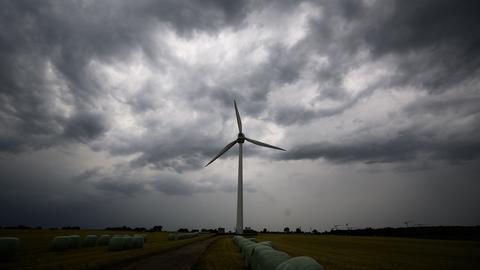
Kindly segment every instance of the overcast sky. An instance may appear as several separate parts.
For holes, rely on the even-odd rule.
[[[480,225],[480,21],[478,1],[374,1],[231,1],[227,0],[179,1],[32,1],[0,1],[0,225],[62,226],[67,225],[87,227],[163,225],[165,229],[219,227],[233,230],[235,226],[238,146],[208,167],[202,167],[238,134],[232,100],[237,100],[246,136],[288,149],[283,152],[246,143],[244,147],[244,226],[279,230],[286,226],[328,230],[336,224],[350,223],[352,227],[404,226],[403,221],[429,225]]]

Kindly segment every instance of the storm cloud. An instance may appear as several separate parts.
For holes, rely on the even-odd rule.
[[[221,148],[236,138],[236,125],[232,103],[237,100],[247,136],[285,148],[287,152],[276,152],[250,144],[245,144],[246,202],[261,205],[248,221],[253,226],[275,226],[262,219],[268,213],[276,224],[308,223],[319,228],[349,216],[347,209],[322,220],[311,220],[307,210],[315,211],[320,200],[323,205],[342,204],[348,209],[367,205],[360,202],[314,195],[300,204],[287,198],[305,198],[311,192],[324,188],[333,193],[351,192],[363,198],[369,195],[368,187],[382,187],[385,193],[394,192],[384,182],[412,192],[412,203],[429,198],[428,205],[433,207],[445,189],[433,195],[425,182],[435,185],[436,181],[446,184],[448,180],[433,175],[443,170],[463,178],[450,184],[459,187],[454,208],[463,210],[449,220],[444,212],[429,216],[424,223],[474,224],[480,222],[474,204],[480,204],[469,191],[478,187],[476,166],[480,158],[480,48],[478,1],[418,1],[414,3],[400,0],[330,1],[153,1],[1,1],[0,13],[0,186],[9,193],[2,197],[0,211],[8,210],[8,218],[2,215],[0,222],[9,225],[25,222],[51,226],[62,223],[60,219],[35,221],[24,217],[29,210],[52,209],[45,216],[67,211],[61,204],[80,209],[90,208],[91,202],[110,202],[96,213],[107,213],[112,222],[84,223],[87,227],[126,222],[127,218],[110,213],[117,207],[126,207],[131,216],[138,207],[148,207],[150,201],[177,204],[184,213],[194,210],[206,215],[208,209],[219,209],[212,220],[191,219],[192,226],[231,226],[227,200],[233,204],[236,187],[236,148],[208,167],[203,167]],[[420,218],[427,208],[414,211],[394,199],[376,193],[377,200],[394,211],[383,220],[357,218],[361,224],[391,225],[395,215],[407,219]],[[164,210],[169,221],[142,216],[147,224],[162,223],[173,228],[188,220],[178,218],[173,210]],[[358,177],[366,183],[355,192],[349,180]],[[68,222],[81,224],[81,220],[71,216]],[[296,189],[291,197],[285,193]]]

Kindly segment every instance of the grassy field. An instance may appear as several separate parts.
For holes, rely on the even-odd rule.
[[[312,257],[329,270],[356,269],[469,269],[480,269],[480,242],[464,241],[431,240],[402,238],[348,236],[334,236],[283,234],[261,234],[256,237],[261,241],[272,241],[274,249],[284,251],[293,256],[299,256],[304,255]]]
[[[130,232],[95,230],[76,230],[72,231],[64,230],[0,230],[0,237],[4,237],[8,236],[20,238],[21,244],[21,252],[15,259],[9,262],[0,262],[0,269],[95,269],[116,268],[139,259],[145,258],[151,255],[160,253],[200,240],[210,237],[212,235],[206,235],[188,239],[173,241],[168,241],[168,232],[163,232],[147,233],[147,241],[142,249],[134,249],[122,251],[108,251],[106,246],[101,246],[90,248],[73,249],[63,252],[55,252],[49,251],[49,245],[51,241],[55,236],[66,235],[79,235],[83,237],[89,234],[101,235],[104,234],[127,234],[131,235],[134,233]]]
[[[239,251],[237,246],[234,243],[231,237],[226,236],[217,240],[210,245],[205,253],[199,261],[193,268],[193,270],[245,270],[244,264],[244,260]]]

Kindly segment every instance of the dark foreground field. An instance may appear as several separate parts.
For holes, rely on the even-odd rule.
[[[261,234],[256,237],[260,241],[272,241],[274,248],[288,253],[292,256],[311,256],[329,270],[357,269],[479,269],[480,261],[480,242],[470,241],[434,240],[404,238],[324,235],[292,234]],[[0,237],[7,236],[15,236],[21,239],[21,253],[10,263],[0,263],[0,269],[118,269],[129,264],[169,250],[173,250],[190,243],[208,238],[211,235],[176,241],[168,241],[166,232],[148,233],[148,240],[143,249],[137,249],[113,252],[108,251],[106,247],[84,248],[62,252],[49,252],[49,244],[53,236],[77,234],[83,236],[90,234],[131,234],[131,232],[78,230],[73,231],[53,230],[0,230]],[[193,269],[199,270],[224,269],[244,270],[243,261],[230,235],[226,236],[211,244]]]
[[[168,232],[161,232],[147,233],[147,241],[142,249],[134,249],[122,251],[108,251],[107,246],[101,246],[90,248],[86,248],[74,249],[63,252],[55,252],[49,251],[49,245],[53,237],[63,235],[79,235],[83,237],[90,234],[100,235],[105,234],[115,235],[116,234],[132,234],[131,231],[77,230],[67,231],[69,230],[0,230],[0,237],[4,237],[8,236],[21,238],[21,251],[19,255],[10,262],[0,262],[0,269],[87,269],[116,269],[122,266],[148,257],[157,254],[172,250],[193,242],[205,239],[212,235],[206,235],[188,239],[173,241],[168,241]]]
[[[468,241],[434,240],[402,238],[382,237],[344,236],[329,236],[298,234],[260,234],[256,238],[261,241],[272,241],[274,249],[284,251],[293,256],[299,256],[304,255],[312,257],[329,270],[356,269],[471,269],[480,269],[480,242]]]
[[[231,236],[224,236],[212,243],[202,257],[193,268],[193,270],[247,270],[244,266],[244,260],[239,251],[237,246],[234,243]]]

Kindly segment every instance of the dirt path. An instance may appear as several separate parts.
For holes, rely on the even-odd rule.
[[[165,270],[171,269],[180,270],[190,270],[202,255],[202,254],[212,242],[216,240],[222,236],[216,236],[202,241],[193,243],[182,247],[178,249],[167,252],[160,255],[153,256],[147,259],[123,268],[123,270],[156,270],[160,269]]]

